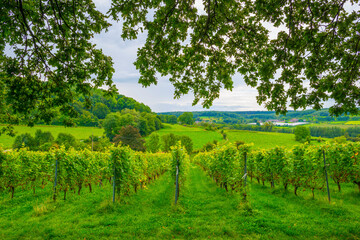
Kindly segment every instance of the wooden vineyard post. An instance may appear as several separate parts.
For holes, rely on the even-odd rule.
[[[113,169],[114,167],[113,174],[113,204],[115,201],[115,196],[116,192],[115,194],[116,182],[116,172],[115,163],[115,159],[114,161],[114,165]]]
[[[329,203],[331,202],[330,193],[329,185],[328,180],[327,170],[326,165],[326,161],[325,152],[323,149],[323,155],[324,165],[325,179],[326,177],[327,190]]]
[[[57,183],[58,167],[58,160],[56,160],[55,169],[55,174],[54,183],[54,187],[53,200],[56,201],[56,187]]]
[[[176,189],[175,194],[175,203],[176,205],[178,200],[179,194],[179,164],[177,161],[176,172],[176,187],[175,191]]]
[[[243,176],[244,180],[244,199],[246,202],[247,193],[246,189],[247,179],[247,154],[248,153],[244,152],[244,178]]]

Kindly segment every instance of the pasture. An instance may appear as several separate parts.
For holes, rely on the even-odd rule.
[[[161,136],[171,133],[172,133],[176,135],[184,135],[188,136],[192,139],[193,143],[194,150],[202,148],[202,146],[208,142],[212,142],[214,140],[219,141],[217,142],[223,141],[222,135],[219,132],[215,131],[208,131],[204,129],[196,127],[189,127],[176,124],[173,125],[169,124],[164,124],[164,128],[155,132]]]
[[[88,138],[92,135],[97,136],[102,136],[104,132],[104,129],[100,128],[92,127],[66,127],[62,126],[44,125],[37,125],[33,127],[23,126],[14,126],[14,130],[16,131],[17,135],[28,133],[32,135],[33,136],[35,136],[35,132],[38,130],[51,132],[55,140],[59,133],[64,133],[71,134],[77,139],[84,139]],[[15,139],[15,137],[11,137],[4,134],[0,136],[0,146],[1,146],[5,149],[11,148],[13,143]],[[1,128],[4,125],[0,125]]]
[[[258,149],[263,148],[271,148],[277,146],[292,147],[301,144],[295,140],[295,135],[286,133],[266,132],[249,131],[243,130],[226,130],[228,140],[231,142],[239,141],[243,141],[247,144],[254,143],[254,148]]]

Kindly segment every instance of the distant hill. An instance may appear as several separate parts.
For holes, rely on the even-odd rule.
[[[307,121],[341,121],[356,120],[360,119],[360,116],[351,116],[353,117],[343,115],[335,118],[335,117],[330,116],[328,109],[323,109],[318,111],[314,110],[293,111],[289,111],[286,115],[278,115],[273,111],[196,111],[192,112],[195,119],[200,120],[205,118],[209,118],[219,123],[244,123],[249,121],[255,119],[262,121],[273,119],[284,120],[290,120],[295,118],[300,120]],[[183,112],[178,111],[176,112],[166,112],[156,113],[159,115],[171,115],[180,116]]]

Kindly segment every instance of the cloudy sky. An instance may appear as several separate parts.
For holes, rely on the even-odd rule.
[[[122,26],[121,22],[110,21],[112,25],[107,32],[104,32],[94,37],[93,42],[97,44],[97,47],[101,48],[105,54],[112,57],[115,69],[114,80],[120,93],[126,96],[131,97],[140,102],[147,104],[155,112],[178,111],[194,111],[209,110],[232,111],[267,110],[262,106],[258,105],[256,101],[257,90],[247,86],[240,75],[233,76],[234,87],[232,91],[222,90],[220,94],[220,98],[215,100],[211,109],[203,109],[201,104],[192,107],[193,96],[191,93],[178,99],[173,99],[174,88],[167,78],[158,78],[158,84],[144,89],[138,82],[139,77],[139,73],[133,64],[136,59],[137,49],[143,46],[146,38],[146,34],[140,34],[137,40],[125,41],[121,39]],[[94,0],[97,7],[101,12],[106,13],[110,7],[110,0]],[[270,38],[276,38],[277,34],[283,27],[275,28],[269,24],[265,25],[270,31]],[[201,0],[195,0],[199,11],[203,11]],[[350,11],[356,9],[346,2],[345,9]],[[328,107],[332,105],[333,101],[324,103],[324,107]]]
[[[112,26],[110,27],[108,32],[104,32],[94,37],[93,42],[97,44],[97,47],[101,48],[105,54],[113,58],[115,73],[113,79],[120,93],[126,96],[131,97],[140,102],[147,104],[154,112],[177,111],[196,111],[207,110],[202,108],[201,104],[192,107],[193,95],[190,93],[178,99],[173,99],[174,88],[167,78],[159,78],[158,84],[145,88],[138,83],[139,73],[133,64],[136,59],[137,49],[145,43],[146,34],[141,34],[137,40],[127,41],[122,40],[121,36],[122,27],[121,23],[111,21]],[[257,104],[256,100],[257,90],[246,86],[240,75],[236,75],[233,79],[234,83],[234,87],[233,91],[229,91],[225,90],[221,91],[220,98],[214,101],[213,105],[209,110],[240,111],[253,110],[265,110],[265,108]],[[110,0],[95,0],[94,2],[99,10],[105,13],[110,7]],[[199,0],[199,6],[202,6]]]

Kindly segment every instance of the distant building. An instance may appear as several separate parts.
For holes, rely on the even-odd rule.
[[[267,120],[266,122],[277,123],[278,122],[282,122],[280,120],[276,119],[269,119],[271,120]]]
[[[294,123],[298,122],[300,120],[295,118],[294,118],[290,120],[289,121],[289,122]]]

